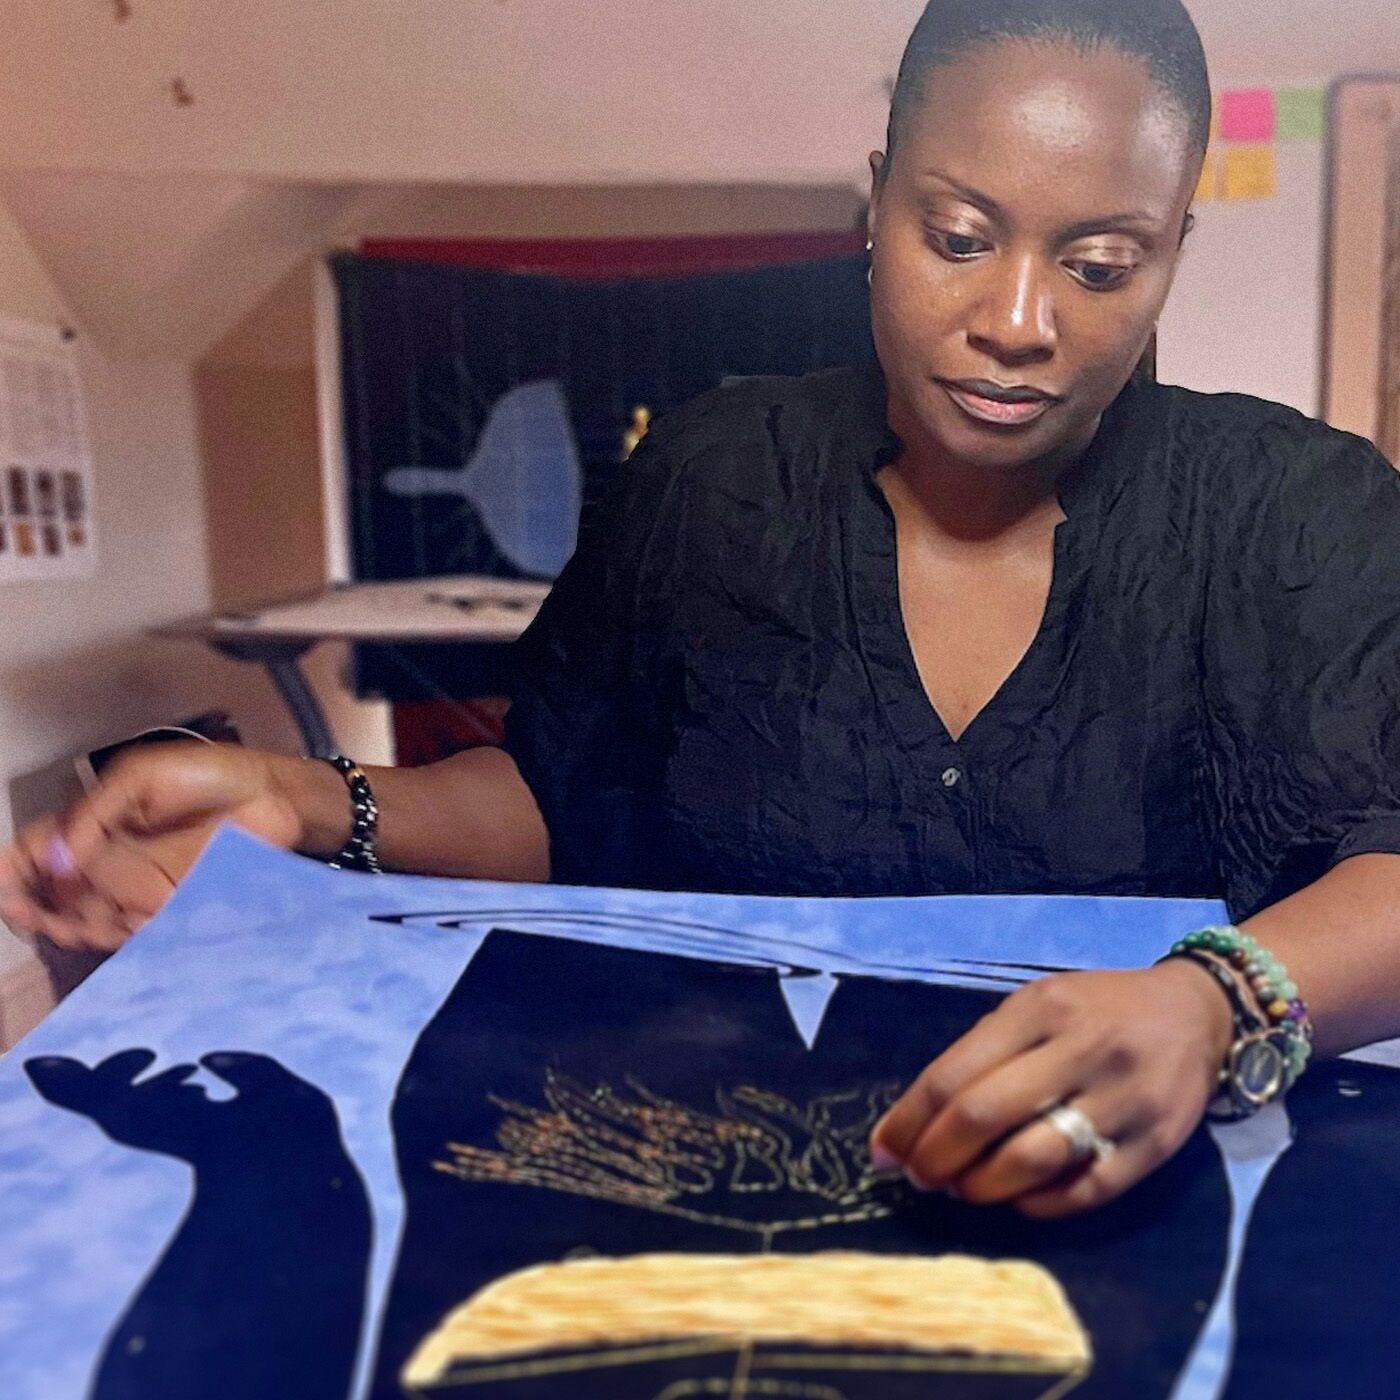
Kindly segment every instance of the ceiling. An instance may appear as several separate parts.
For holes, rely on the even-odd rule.
[[[435,184],[326,183],[208,177],[51,172],[0,172],[0,194],[54,282],[73,319],[111,356],[193,362],[216,350],[222,359],[266,364],[309,356],[308,264],[330,250],[372,238],[605,237],[609,236],[847,229],[862,213],[862,196],[853,186],[478,186]]]

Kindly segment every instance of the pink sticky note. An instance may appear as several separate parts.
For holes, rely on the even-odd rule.
[[[1268,142],[1274,139],[1276,132],[1276,117],[1274,95],[1270,88],[1228,90],[1220,95],[1219,104],[1221,137],[1228,142]]]

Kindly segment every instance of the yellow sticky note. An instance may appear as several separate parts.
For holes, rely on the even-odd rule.
[[[1277,184],[1275,154],[1273,145],[1243,145],[1228,148],[1224,151],[1222,193],[1225,200],[1252,200],[1271,198],[1276,192]]]
[[[1207,150],[1200,178],[1192,201],[1198,203],[1213,201],[1217,195],[1219,171],[1219,156],[1215,150]]]

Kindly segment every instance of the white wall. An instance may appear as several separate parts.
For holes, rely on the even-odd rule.
[[[7,840],[14,825],[60,798],[66,759],[82,749],[209,706],[228,709],[253,743],[293,751],[296,734],[262,672],[215,658],[202,647],[143,638],[143,628],[206,609],[209,595],[200,466],[189,368],[175,363],[107,360],[81,332],[76,343],[94,455],[99,570],[94,580],[0,585],[0,841]],[[83,968],[60,959],[47,972],[30,946],[0,926],[0,1048],[12,1042],[53,1000],[53,974],[61,991]],[[4,206],[0,204],[0,314],[59,324],[69,319],[65,305]],[[337,658],[328,650],[313,668],[324,683]]]
[[[140,0],[120,24],[110,3],[63,4],[0,0],[0,152],[11,167],[174,172],[315,179],[441,179],[480,182],[857,181],[867,152],[884,127],[885,89],[922,0],[505,0],[320,0]],[[1189,0],[1220,87],[1263,76],[1281,80],[1400,63],[1400,26],[1392,0]],[[178,75],[194,101],[177,104],[169,86]]]
[[[80,337],[78,347],[96,458],[96,522],[102,555],[98,577],[92,581],[0,585],[0,840],[9,838],[17,798],[21,817],[60,787],[32,776],[79,749],[168,713],[169,690],[190,689],[179,674],[187,661],[133,639],[143,623],[202,605],[206,590],[188,374],[181,366],[149,364],[138,367],[108,364]],[[69,312],[6,210],[0,206],[0,313],[51,323],[67,322]],[[0,928],[0,1045],[12,1042],[53,997],[50,979],[31,946]],[[60,985],[75,969],[56,967]]]
[[[1207,391],[1236,390],[1287,403],[1309,414],[1318,414],[1322,308],[1324,163],[1320,141],[1278,145],[1278,192],[1271,200],[1201,203],[1160,328],[1159,375],[1163,380]]]

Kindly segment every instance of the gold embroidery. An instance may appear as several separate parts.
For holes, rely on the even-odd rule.
[[[420,1345],[401,1377],[410,1394],[667,1361],[735,1358],[730,1375],[677,1379],[654,1400],[765,1396],[777,1400],[846,1400],[831,1384],[801,1378],[803,1372],[1003,1372],[1047,1377],[1041,1400],[1058,1400],[1089,1371],[1089,1343],[1056,1280],[1032,1263],[827,1251],[804,1255],[774,1254],[773,1241],[784,1232],[858,1223],[889,1215],[904,1183],[874,1174],[867,1161],[868,1132],[899,1092],[897,1083],[829,1094],[802,1105],[752,1085],[716,1090],[714,1113],[665,1099],[630,1077],[621,1090],[603,1083],[591,1090],[563,1074],[548,1072],[542,1108],[491,1097],[502,1112],[493,1149],[451,1141],[432,1167],[465,1180],[531,1186],[629,1206],[758,1236],[760,1248],[751,1255],[659,1254],[613,1259],[587,1254],[522,1270],[490,1284],[457,1309]]]
[[[803,1107],[753,1085],[715,1091],[717,1113],[710,1113],[664,1099],[633,1079],[622,1092],[603,1084],[591,1091],[564,1075],[549,1072],[544,1083],[545,1109],[493,1098],[505,1114],[496,1132],[499,1151],[449,1141],[446,1158],[432,1163],[436,1169],[473,1181],[529,1185],[598,1199],[761,1235],[873,1219],[888,1215],[899,1185],[877,1176],[869,1167],[866,1147],[869,1130],[897,1095],[897,1084],[825,1095]]]
[[[1057,1282],[1031,1262],[991,1262],[957,1255],[930,1258],[829,1250],[808,1255],[763,1254],[737,1255],[655,1254],[615,1259],[593,1258],[529,1267],[492,1283],[452,1313],[416,1352],[403,1376],[409,1388],[478,1383],[706,1353],[707,1346],[739,1353],[739,1369],[729,1381],[702,1380],[677,1383],[666,1394],[840,1394],[790,1377],[760,1381],[753,1371],[1009,1371],[1045,1375],[1057,1384],[1082,1377],[1089,1363],[1088,1340]],[[821,1349],[785,1355],[783,1342]]]

